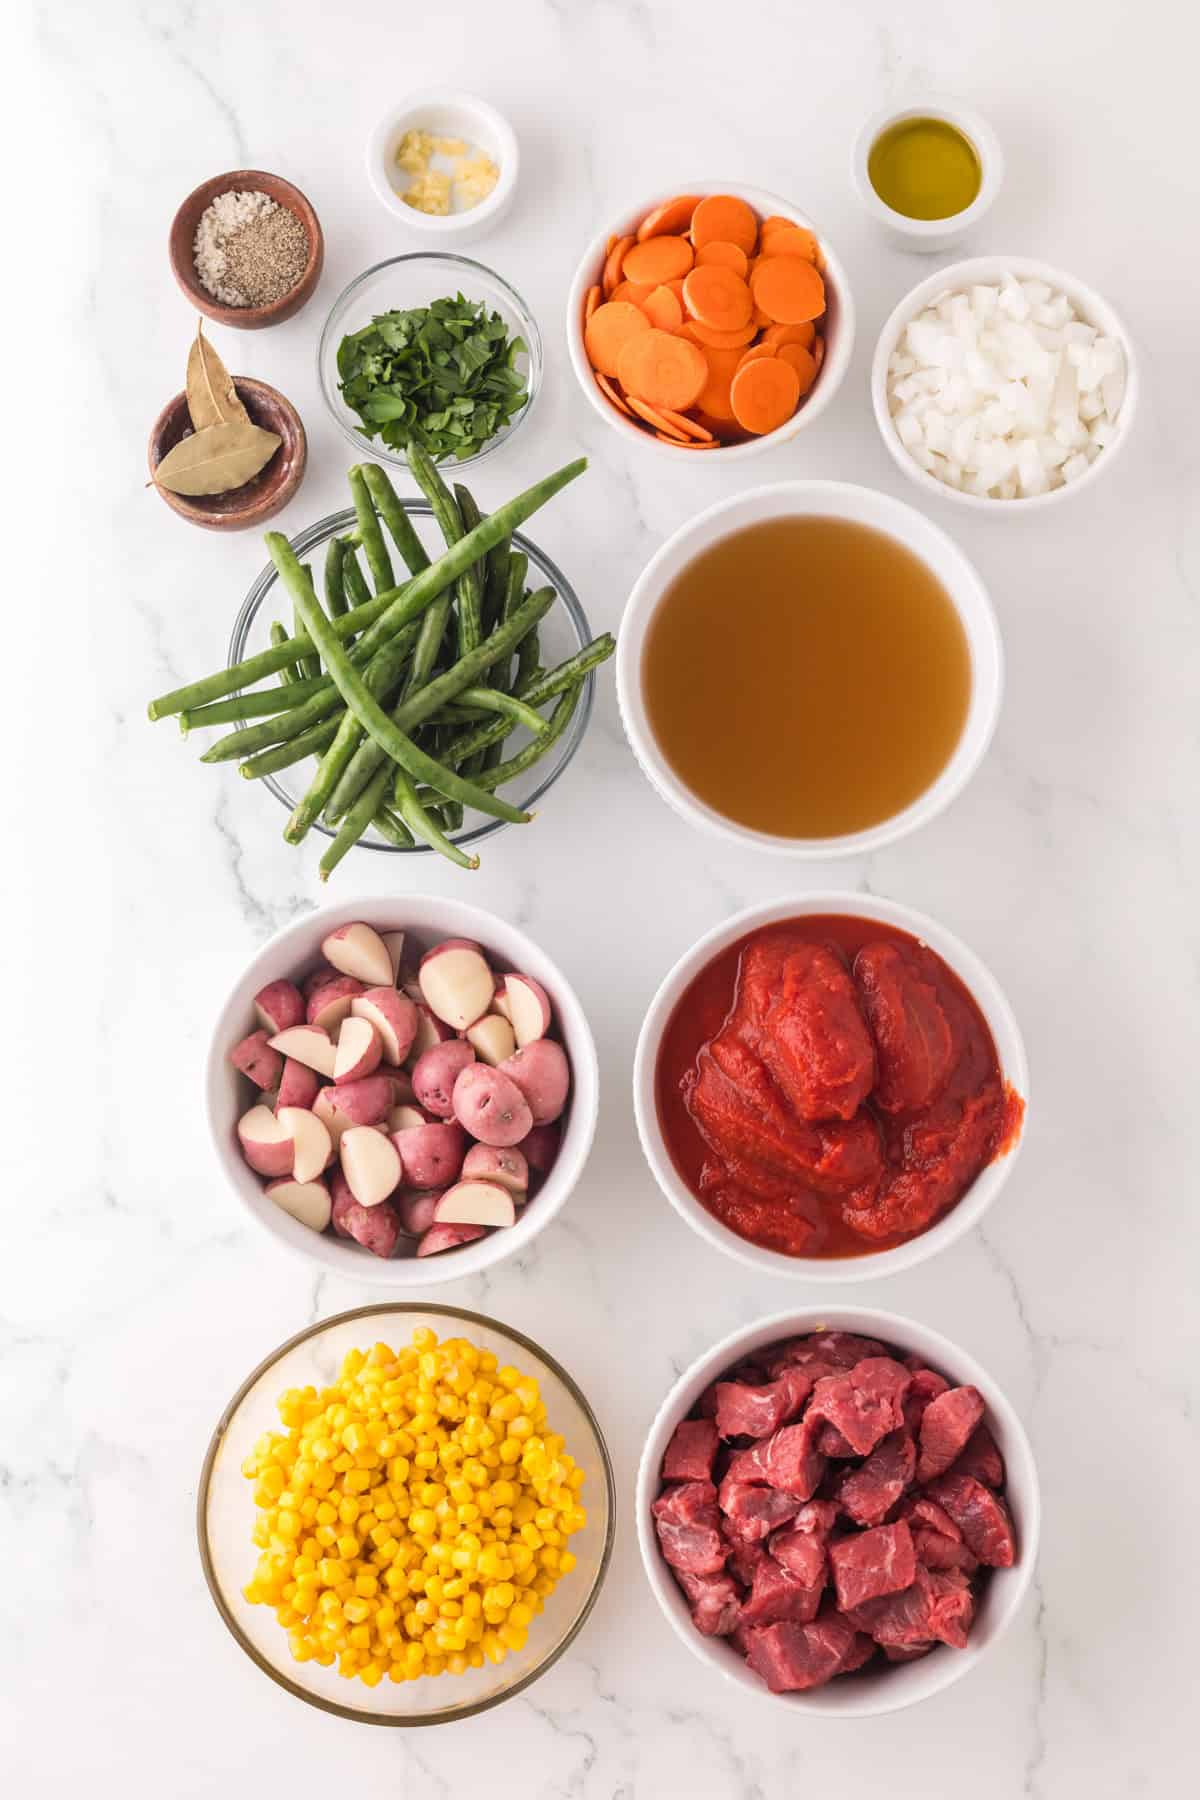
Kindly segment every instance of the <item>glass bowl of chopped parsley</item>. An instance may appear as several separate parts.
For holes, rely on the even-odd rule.
[[[458,467],[481,459],[507,440],[530,411],[540,385],[544,361],[539,330],[524,300],[506,281],[478,262],[453,254],[416,253],[388,259],[359,275],[337,299],[324,326],[317,357],[322,394],[337,425],[361,455],[405,467],[407,445],[414,437],[439,464]]]

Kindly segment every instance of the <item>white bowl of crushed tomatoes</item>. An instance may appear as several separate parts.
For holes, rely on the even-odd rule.
[[[776,901],[743,911],[710,931],[680,958],[661,984],[645,1016],[635,1054],[633,1076],[634,1110],[643,1151],[662,1191],[685,1222],[709,1244],[753,1269],[810,1283],[837,1285],[899,1273],[936,1255],[975,1227],[994,1203],[1011,1172],[1026,1129],[1029,1079],[1025,1050],[1015,1015],[995,977],[969,948],[937,921],[892,900],[836,890]],[[1003,1108],[991,1153],[960,1196],[914,1231],[860,1237],[833,1224],[829,1234],[836,1241],[806,1255],[798,1246],[774,1248],[731,1226],[719,1200],[701,1198],[699,1174],[709,1148],[676,1098],[685,1058],[678,1045],[694,1043],[695,1058],[722,1027],[734,995],[732,979],[720,994],[709,993],[706,1013],[702,985],[705,972],[742,940],[794,919],[803,928],[814,918],[879,925],[881,941],[916,940],[916,949],[932,951],[967,998],[994,1050],[994,1072],[1001,1085]],[[706,1018],[691,1034],[677,1023],[688,1006]],[[861,1110],[888,1122],[869,1095]],[[903,1117],[889,1126],[895,1137],[903,1136]],[[887,1180],[904,1170],[885,1163]],[[810,1203],[789,1197],[784,1210]],[[796,1119],[797,1131],[809,1129]]]
[[[993,1377],[958,1345],[913,1318],[876,1309],[819,1306],[779,1313],[733,1332],[699,1358],[676,1381],[650,1426],[636,1481],[636,1529],[646,1578],[670,1626],[697,1659],[739,1689],[797,1713],[854,1718],[899,1711],[943,1691],[974,1669],[1015,1619],[1034,1576],[1040,1534],[1041,1498],[1033,1451],[1017,1412]],[[983,1402],[983,1418],[1000,1458],[999,1495],[1011,1529],[1011,1565],[983,1568],[964,1648],[941,1643],[915,1660],[890,1662],[876,1649],[863,1666],[836,1672],[821,1685],[802,1691],[772,1691],[728,1635],[703,1635],[693,1620],[691,1605],[662,1553],[652,1507],[664,1488],[663,1459],[681,1421],[696,1416],[713,1384],[732,1375],[765,1347],[816,1332],[861,1334],[941,1375],[952,1387],[971,1386]],[[830,1574],[818,1621],[826,1621],[836,1602]],[[833,1542],[849,1523],[843,1516],[833,1528]],[[889,1518],[904,1512],[903,1500],[890,1510]],[[719,1477],[723,1450],[713,1471]]]

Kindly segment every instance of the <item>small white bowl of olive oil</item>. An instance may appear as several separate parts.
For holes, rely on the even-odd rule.
[[[920,252],[941,252],[956,247],[989,211],[1003,181],[1004,159],[1000,143],[986,120],[973,110],[950,100],[919,96],[906,106],[885,108],[868,120],[856,142],[853,161],[853,181],[864,207],[896,246]]]

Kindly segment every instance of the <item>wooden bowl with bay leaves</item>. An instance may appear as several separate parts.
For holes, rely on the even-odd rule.
[[[282,441],[265,466],[250,481],[221,494],[184,497],[154,483],[162,499],[181,517],[208,530],[242,530],[263,525],[286,506],[296,492],[306,471],[307,443],[303,422],[290,402],[271,386],[250,378],[234,376],[234,388],[253,423],[276,434]],[[164,456],[193,431],[186,392],[181,392],[168,402],[154,423],[149,439],[148,462],[151,478]]]

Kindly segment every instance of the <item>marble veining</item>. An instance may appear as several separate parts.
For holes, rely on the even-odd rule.
[[[897,1800],[1118,1800],[1172,1796],[1194,1782],[1196,1397],[1195,1026],[1200,911],[1196,451],[1195,16],[1159,0],[1130,14],[1116,0],[812,5],[766,0],[732,12],[713,0],[446,0],[424,14],[358,1],[35,0],[12,70],[10,116],[35,150],[41,206],[25,240],[20,322],[7,335],[13,376],[35,379],[10,518],[9,625],[28,659],[11,667],[4,909],[9,931],[7,1241],[0,1268],[0,1757],[14,1794],[189,1799],[354,1791],[434,1800],[785,1800],[799,1792]],[[232,369],[267,379],[294,400],[310,432],[309,476],[280,523],[290,534],[343,503],[348,449],[321,409],[315,339],[333,297],[367,263],[417,245],[373,200],[361,166],[367,125],[401,91],[441,80],[480,91],[511,116],[525,159],[513,214],[474,251],[526,294],[546,336],[547,374],[535,415],[476,481],[485,506],[581,451],[593,465],[530,529],[573,579],[594,629],[617,628],[629,586],[660,540],[700,507],[764,480],[826,475],[916,497],[876,438],[866,380],[875,332],[928,265],[878,243],[849,188],[850,151],[861,120],[887,100],[935,84],[978,105],[1004,140],[1008,180],[978,245],[1058,262],[1106,293],[1143,355],[1143,413],[1119,470],[1075,503],[1017,523],[924,503],[980,567],[1001,616],[1009,681],[996,743],[965,796],[916,838],[850,864],[788,866],[693,835],[650,791],[626,748],[606,670],[586,745],[532,828],[488,840],[474,878],[437,863],[355,855],[335,892],[462,894],[514,919],[568,968],[593,1021],[602,1068],[600,1135],[585,1178],[558,1222],[519,1260],[438,1292],[525,1329],[568,1364],[606,1426],[623,1503],[610,1578],[579,1641],[539,1684],[486,1717],[435,1732],[371,1732],[299,1707],[243,1659],[208,1602],[191,1518],[200,1459],[220,1407],[263,1353],[309,1321],[380,1296],[282,1257],[245,1222],[211,1161],[199,1095],[216,1002],[256,945],[324,900],[313,851],[285,847],[278,803],[143,717],[149,695],[215,666],[264,552],[255,538],[191,532],[142,486],[146,430],[181,376],[192,323],[166,265],[166,227],[183,194],[218,169],[260,165],[296,180],[322,215],[329,255],[316,299],[276,331],[215,336]],[[844,1295],[922,1317],[979,1356],[1023,1411],[1039,1457],[1045,1504],[1042,1562],[1022,1617],[973,1677],[918,1710],[850,1726],[798,1718],[710,1678],[662,1621],[642,1578],[628,1506],[644,1430],[673,1378],[718,1335],[813,1292],[752,1274],[697,1241],[660,1197],[641,1160],[627,1094],[633,1042],[656,983],[694,937],[743,905],[818,886],[893,896],[941,917],[995,969],[1022,1021],[1032,1068],[1031,1130],[1018,1172],[985,1226],[932,1264]],[[854,364],[834,409],[783,451],[726,472],[647,454],[608,431],[575,390],[561,310],[578,254],[599,220],[655,189],[724,174],[786,194],[814,216],[848,266],[860,317]]]

